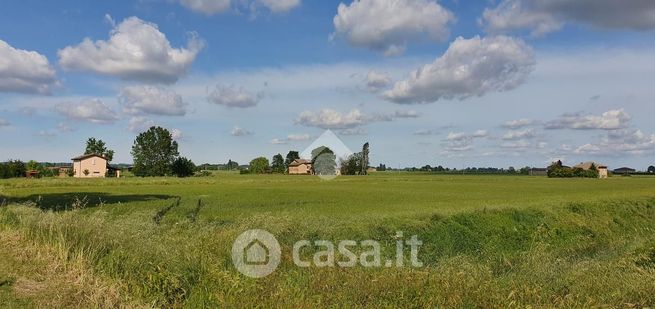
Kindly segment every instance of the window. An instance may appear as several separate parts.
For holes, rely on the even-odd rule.
[[[96,165],[96,160],[94,157],[92,160],[92,165]]]

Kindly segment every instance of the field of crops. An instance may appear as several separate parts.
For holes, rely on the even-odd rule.
[[[297,307],[324,307],[334,305],[353,307],[413,307],[448,306],[501,307],[526,305],[568,307],[608,305],[622,307],[655,305],[655,177],[613,177],[609,179],[550,179],[543,177],[441,175],[413,173],[378,173],[367,176],[343,176],[328,182],[309,176],[220,174],[207,177],[178,178],[68,179],[0,180],[0,304],[67,307],[92,306],[284,306]],[[424,267],[319,267],[299,268],[292,261],[291,247],[297,240],[379,240],[383,255],[394,255],[396,231],[417,236],[423,242],[418,255]],[[282,262],[276,271],[262,279],[248,278],[235,270],[230,253],[234,239],[247,229],[264,229],[275,235],[282,248]]]

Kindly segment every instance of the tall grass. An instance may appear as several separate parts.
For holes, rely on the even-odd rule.
[[[293,307],[327,307],[336,305],[347,307],[523,307],[527,306],[566,307],[625,306],[644,307],[655,305],[655,202],[642,187],[652,185],[651,180],[631,181],[633,189],[620,185],[601,199],[583,191],[605,183],[583,181],[567,182],[567,186],[577,186],[581,193],[554,202],[518,204],[525,199],[512,191],[518,186],[531,191],[533,178],[492,180],[470,177],[446,181],[444,177],[376,176],[370,180],[389,190],[393,201],[393,191],[421,182],[416,192],[438,191],[432,195],[450,199],[448,189],[478,187],[485,191],[502,190],[506,195],[504,201],[493,193],[487,201],[475,192],[450,205],[436,201],[432,208],[425,197],[402,194],[404,206],[381,202],[379,188],[364,187],[362,180],[350,178],[328,183],[281,178],[248,176],[239,178],[182,181],[159,179],[136,182],[142,194],[166,192],[168,197],[127,201],[111,197],[132,195],[135,180],[128,180],[123,187],[113,183],[105,188],[110,202],[67,211],[46,211],[24,202],[21,197],[41,195],[47,203],[49,194],[74,191],[78,194],[98,192],[78,183],[32,189],[13,184],[6,190],[14,204],[0,208],[0,233],[20,233],[26,241],[53,249],[57,259],[72,262],[81,259],[91,267],[94,276],[121,283],[120,293],[142,304],[158,307],[204,307],[227,306],[266,307],[283,305]],[[293,265],[290,252],[294,242],[301,239],[354,240],[374,239],[382,242],[385,255],[393,254],[395,232],[401,230],[406,235],[416,234],[424,242],[418,258],[426,264],[421,268],[300,268]],[[283,249],[282,263],[275,273],[261,280],[246,278],[233,268],[230,256],[232,242],[238,234],[249,228],[263,228],[276,235]],[[317,195],[293,199],[292,190],[283,186],[300,184],[325,190]],[[354,197],[351,204],[337,205],[347,200],[343,196],[327,194],[341,191],[368,194],[370,198]],[[548,200],[549,189],[544,189],[542,194],[533,198],[538,201]],[[336,213],[354,207],[351,216]],[[483,188],[494,181],[493,188]]]

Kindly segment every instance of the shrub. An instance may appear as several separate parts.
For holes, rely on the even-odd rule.
[[[172,174],[178,177],[186,177],[193,176],[196,169],[196,167],[194,163],[190,160],[184,157],[177,157],[179,158],[175,159],[172,165]]]

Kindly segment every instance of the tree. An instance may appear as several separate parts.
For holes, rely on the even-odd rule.
[[[267,158],[263,157],[259,157],[250,161],[249,168],[250,173],[257,174],[263,174],[267,172],[270,167],[269,166],[269,162]]]
[[[229,160],[226,165],[226,169],[229,170],[233,170],[238,169],[239,165],[238,163],[229,159]]]
[[[320,146],[312,151],[312,169],[314,170],[314,174],[319,175],[336,175],[336,156],[332,150],[324,146]]]
[[[172,167],[172,173],[178,177],[186,177],[193,176],[196,169],[196,167],[194,163],[190,160],[184,157],[179,157],[173,162]]]
[[[273,173],[285,173],[286,169],[284,159],[281,154],[278,154],[274,156],[272,160],[271,167]]]
[[[89,138],[86,143],[86,148],[84,154],[95,154],[100,155],[106,158],[108,162],[112,161],[114,153],[114,151],[107,149],[105,142],[99,139],[97,140],[94,138]]]
[[[179,155],[177,142],[173,140],[170,132],[165,128],[152,126],[149,130],[138,135],[134,142],[131,153],[133,157],[134,163],[133,171],[134,175],[143,177],[148,176],[163,176],[171,174],[171,168],[174,161]]]
[[[361,173],[361,153],[356,153],[349,156],[349,157],[344,160],[342,159],[340,163],[341,167],[341,174],[344,175],[357,175],[360,171]]]
[[[300,159],[299,152],[297,151],[289,151],[284,162],[285,170],[288,171],[288,168],[289,166],[294,160],[299,159]]]
[[[652,165],[648,167],[647,172],[650,173],[655,173],[655,166],[652,166]]]
[[[363,146],[361,154],[361,162],[360,166],[361,168],[360,175],[367,175],[367,172],[369,164],[369,144],[367,141]]]

